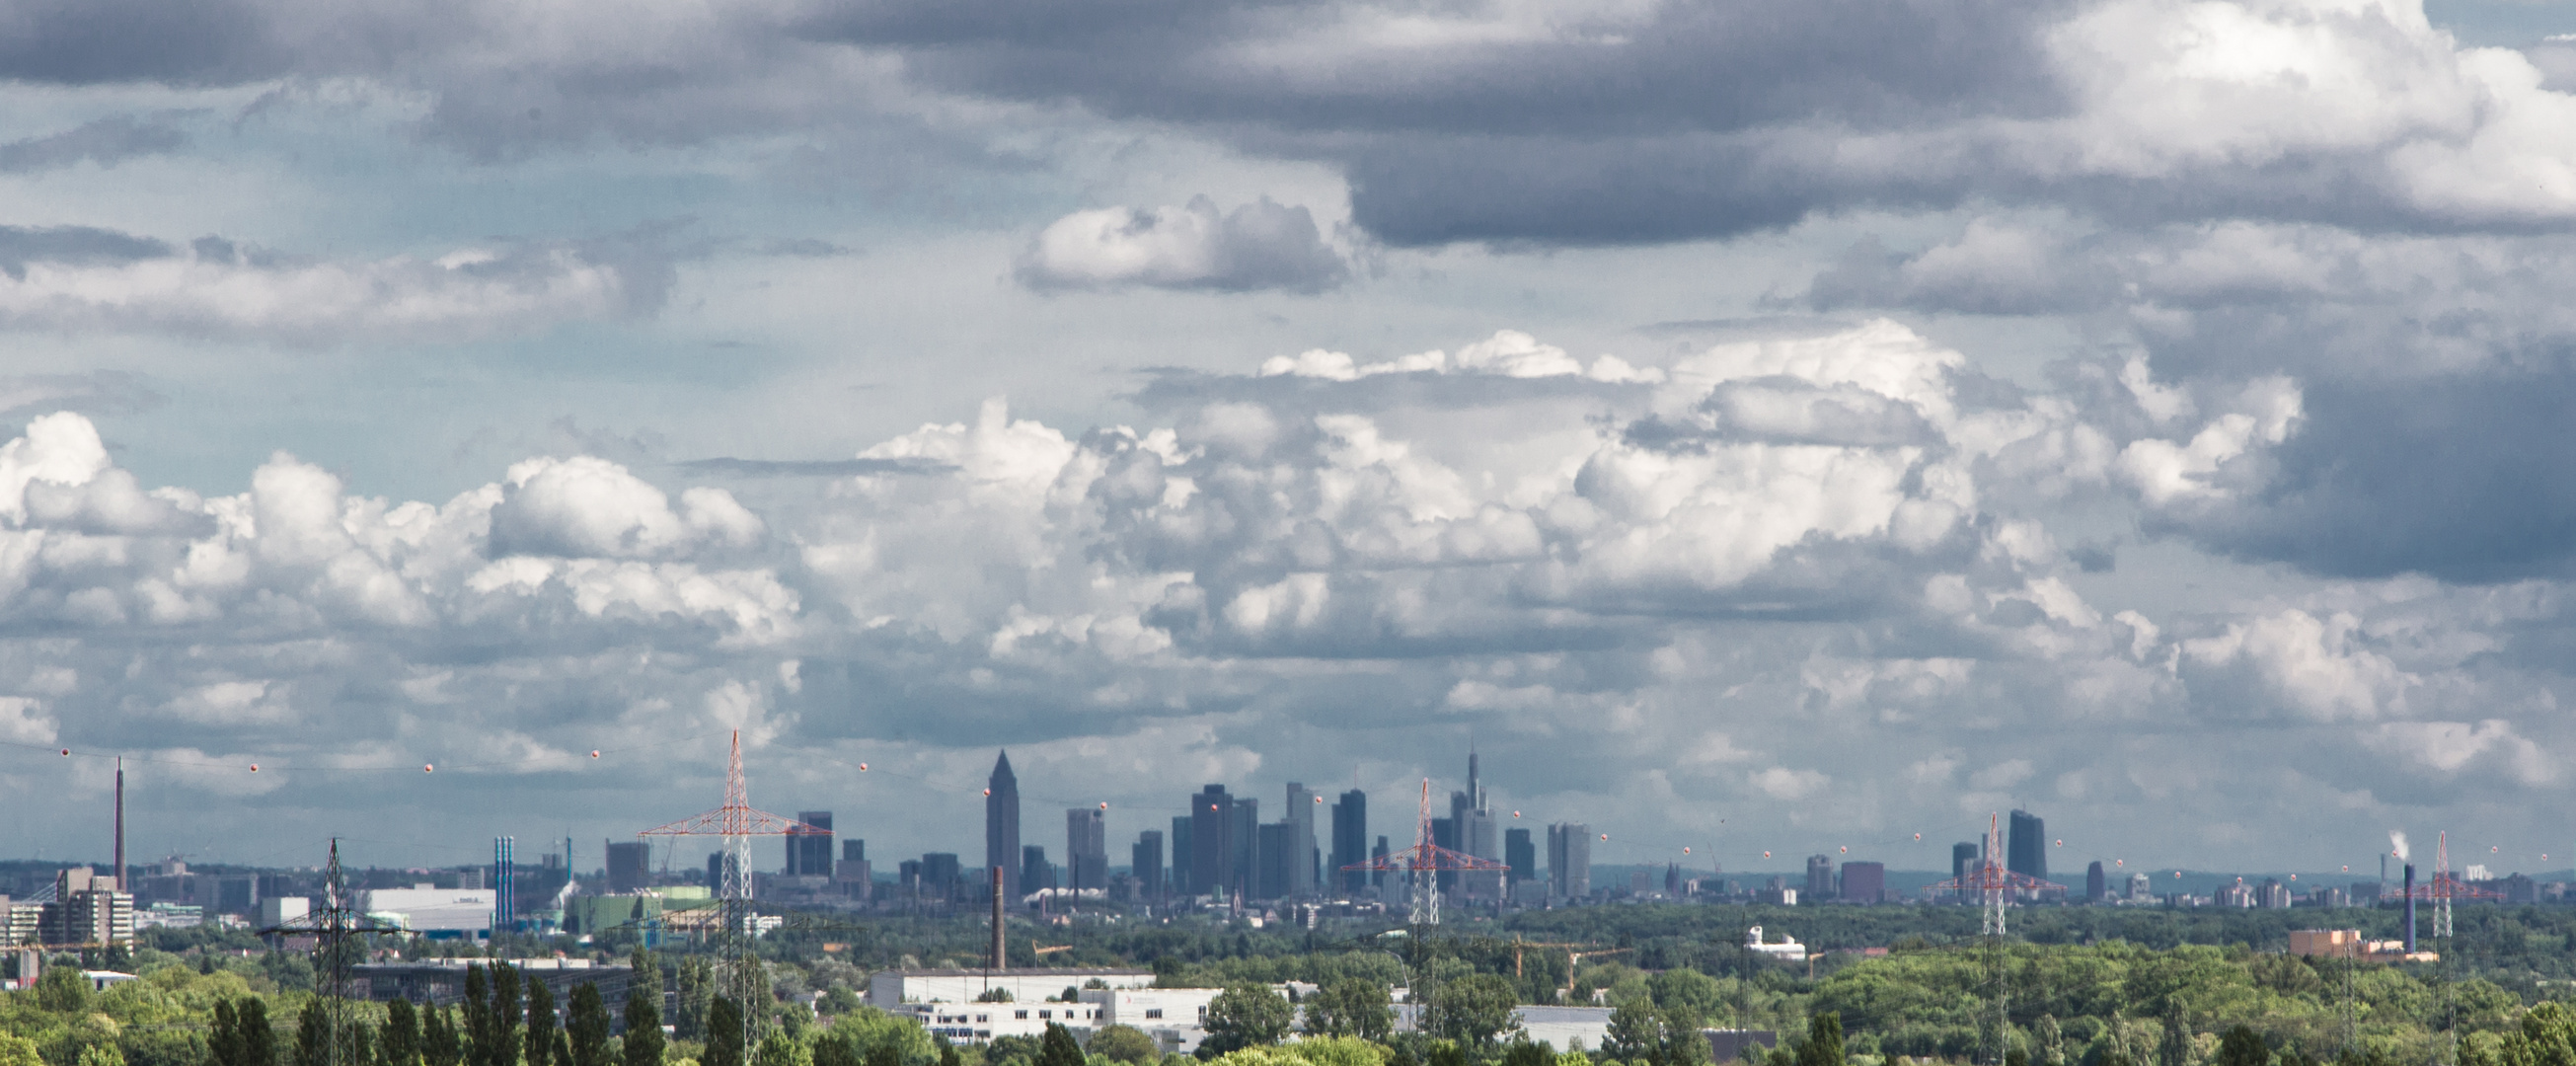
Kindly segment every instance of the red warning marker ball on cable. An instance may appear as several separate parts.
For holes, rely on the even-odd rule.
[[[868,763],[863,762],[858,765],[858,769],[862,772],[866,772],[869,768]]]
[[[429,773],[434,772],[434,764],[426,763],[424,765],[424,773]]]
[[[67,757],[71,754],[68,748],[60,750],[61,756]]]
[[[249,771],[256,774],[259,770],[258,764],[252,763],[249,767]]]
[[[601,751],[597,749],[594,749],[589,753],[591,758],[595,760],[601,758]]]
[[[988,787],[982,790],[984,795],[989,797],[992,793],[991,789]]]

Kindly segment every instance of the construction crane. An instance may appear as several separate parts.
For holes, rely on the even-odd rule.
[[[1073,949],[1073,945],[1066,945],[1035,947],[1032,953],[1037,956],[1042,956],[1053,953],[1067,952]]]
[[[1515,939],[1508,942],[1513,951],[1516,977],[1524,976],[1523,956],[1527,949],[1583,949],[1568,951],[1570,975],[1573,966],[1585,955],[1612,954],[1633,950],[1628,948],[1608,949],[1595,944],[1576,942],[1532,942]]]

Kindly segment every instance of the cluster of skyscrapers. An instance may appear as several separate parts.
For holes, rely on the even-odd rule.
[[[1114,879],[1110,873],[1105,806],[1068,808],[1062,864],[1050,860],[1047,847],[1024,840],[1019,783],[1005,751],[998,757],[985,787],[985,849],[982,869],[964,869],[954,853],[933,853],[902,863],[894,891],[928,899],[960,899],[986,892],[997,873],[1006,897],[1016,900],[1052,890],[1103,893],[1137,901],[1192,897],[1270,900],[1362,897],[1386,891],[1387,872],[1360,868],[1389,855],[1390,836],[1369,832],[1368,796],[1356,787],[1329,798],[1299,782],[1287,782],[1276,819],[1264,821],[1259,799],[1210,783],[1186,798],[1186,809],[1162,827],[1140,830],[1129,848],[1127,871]],[[1539,856],[1529,828],[1502,828],[1481,780],[1479,759],[1470,753],[1466,789],[1451,793],[1447,817],[1432,818],[1433,844],[1507,864],[1510,870],[1443,873],[1440,888],[1461,901],[1579,897],[1588,893],[1590,830],[1576,823],[1549,827],[1548,884],[1538,884]],[[829,848],[828,838],[791,838],[791,850],[801,844]]]

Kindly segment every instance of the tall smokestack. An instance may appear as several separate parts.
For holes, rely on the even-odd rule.
[[[2407,954],[2413,954],[2417,951],[2416,904],[2412,891],[2415,883],[2415,868],[2411,862],[2404,865],[2403,872],[2404,894],[2404,949]]]
[[[1006,969],[1004,930],[1005,888],[1004,867],[994,865],[991,869],[990,883],[992,887],[991,912],[991,940],[989,968],[996,971]]]
[[[114,841],[113,850],[115,891],[128,891],[125,881],[127,872],[123,810],[123,776],[120,756],[116,761],[114,813]]]

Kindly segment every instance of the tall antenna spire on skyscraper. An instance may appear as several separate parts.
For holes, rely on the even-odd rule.
[[[1480,784],[1479,757],[1471,738],[1470,756],[1467,779],[1467,795],[1471,810],[1482,811],[1486,809],[1485,796]]]

